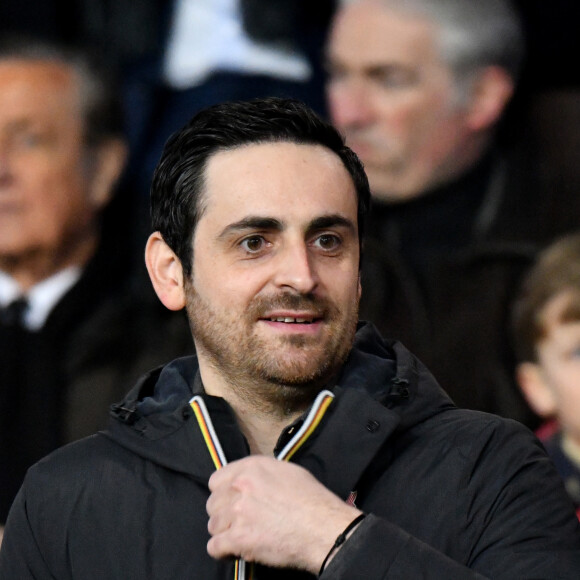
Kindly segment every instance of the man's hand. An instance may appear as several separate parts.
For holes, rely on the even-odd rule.
[[[306,470],[297,465],[262,456],[251,456],[227,465],[212,475],[209,482],[211,494],[207,504],[207,511],[210,517],[208,529],[212,537],[207,546],[208,553],[215,558],[240,557],[249,562],[258,562],[264,565],[302,569],[317,575],[324,559],[337,537],[360,512],[329,491]]]

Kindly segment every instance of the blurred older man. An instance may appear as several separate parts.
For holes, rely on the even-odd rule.
[[[124,166],[125,147],[119,110],[113,90],[84,56],[53,46],[21,40],[8,42],[0,47],[0,525],[4,522],[12,500],[28,466],[59,445],[98,430],[106,420],[109,404],[116,400],[127,376],[137,377],[143,371],[184,350],[189,341],[172,345],[172,335],[163,336],[163,342],[153,330],[169,322],[164,313],[145,294],[136,291],[129,265],[130,224],[124,223],[119,236],[102,229],[102,214],[113,198],[114,188]],[[171,320],[177,334],[180,323],[188,331],[181,318]]]
[[[559,232],[560,222],[546,217],[551,202],[534,171],[535,163],[523,164],[518,154],[507,153],[498,143],[497,131],[516,86],[523,57],[523,35],[517,15],[506,0],[357,0],[344,2],[335,17],[327,48],[328,97],[332,118],[366,166],[374,199],[364,263],[361,317],[373,320],[385,334],[400,338],[428,364],[458,405],[494,412],[534,425],[535,418],[521,397],[513,379],[513,357],[508,338],[506,317],[515,287],[538,247]]]

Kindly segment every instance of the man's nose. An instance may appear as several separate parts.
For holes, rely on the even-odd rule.
[[[330,113],[334,124],[340,128],[354,127],[363,126],[371,122],[373,116],[373,112],[367,88],[363,82],[359,80],[353,79],[334,83],[330,83],[328,91]]]
[[[307,294],[313,292],[318,284],[318,279],[313,258],[310,254],[306,243],[298,243],[287,246],[279,255],[274,280],[274,282],[278,288],[290,288],[301,294]]]

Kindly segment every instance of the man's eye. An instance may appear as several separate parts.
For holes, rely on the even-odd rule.
[[[42,143],[42,136],[36,133],[26,132],[28,133],[21,133],[16,140],[16,142],[20,147],[27,148],[32,148],[37,146]]]
[[[338,236],[331,234],[324,234],[315,239],[315,244],[323,250],[328,251],[336,250],[340,245],[340,239]]]
[[[262,236],[252,236],[243,240],[240,245],[246,252],[251,253],[256,253],[262,250],[265,246],[266,242]]]
[[[371,76],[375,83],[376,83],[383,88],[390,89],[406,89],[418,83],[418,75],[413,71],[405,69],[395,68],[388,68],[390,69],[377,71]]]

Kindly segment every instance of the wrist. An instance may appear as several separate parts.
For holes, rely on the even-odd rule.
[[[345,528],[336,538],[334,542],[323,561],[319,571],[318,576],[322,575],[323,572],[330,562],[341,548],[343,544],[347,541],[366,516],[366,513],[359,513]]]

